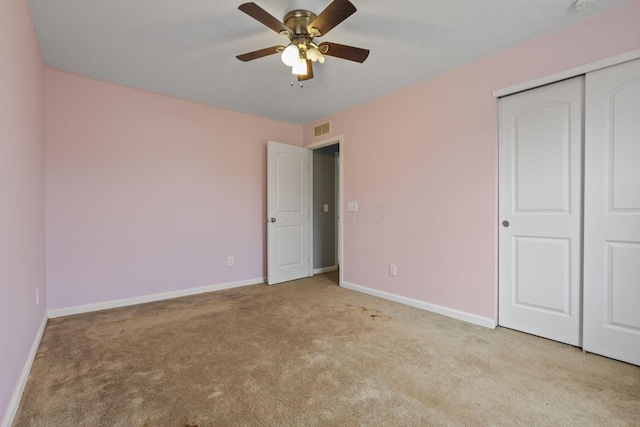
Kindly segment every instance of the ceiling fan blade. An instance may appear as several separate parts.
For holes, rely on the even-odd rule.
[[[332,29],[351,15],[356,12],[356,8],[349,0],[335,0],[320,13],[315,20],[311,22],[307,28],[308,32],[315,37],[320,37],[325,35]]]
[[[307,69],[308,71],[306,75],[298,75],[298,81],[303,81],[312,79],[314,76],[313,74],[312,61],[308,59],[306,60],[307,64]]]
[[[251,52],[235,56],[240,60],[246,62],[256,59],[260,58],[280,52],[285,48],[282,46],[274,46],[270,47]]]
[[[323,42],[318,47],[324,55],[331,56],[362,63],[366,60],[370,52],[369,50],[351,46],[328,42]]]
[[[252,2],[248,2],[240,5],[238,9],[255,19],[274,31],[281,34],[286,33],[291,34],[291,30],[287,27],[279,20],[274,17],[262,8],[256,4]]]

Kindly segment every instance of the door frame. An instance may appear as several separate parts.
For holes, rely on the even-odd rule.
[[[338,216],[341,220],[337,223],[339,243],[342,251],[339,268],[339,286],[342,286],[343,280],[345,262],[344,257],[345,249],[344,251],[343,228],[343,210],[342,203],[343,197],[344,169],[343,135],[338,135],[328,138],[305,145],[305,147],[313,151],[328,146],[338,144],[340,156],[339,169],[339,177],[338,190],[341,202],[338,208]],[[310,276],[313,275],[313,261],[314,257],[313,248],[313,231],[311,234],[311,242],[310,255],[311,259],[310,272]],[[313,162],[311,162],[311,199],[313,202]]]
[[[616,55],[575,67],[567,70],[526,81],[509,86],[505,88],[499,89],[492,91],[492,95],[495,99],[502,97],[549,84],[581,75],[604,68],[640,58],[640,49],[636,49],[617,55]]]

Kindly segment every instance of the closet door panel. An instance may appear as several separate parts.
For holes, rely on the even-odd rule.
[[[640,60],[635,60],[588,74],[586,78],[585,147],[584,315],[584,350],[640,365]]]
[[[575,345],[580,345],[581,303],[580,299],[581,257],[583,88],[583,77],[572,79],[510,96],[500,100],[500,184],[499,325]]]

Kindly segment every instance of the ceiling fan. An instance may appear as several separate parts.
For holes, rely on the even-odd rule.
[[[252,2],[242,4],[237,8],[274,31],[287,37],[290,43],[286,46],[278,45],[243,54],[236,57],[240,60],[246,62],[277,53],[282,53],[281,58],[286,65],[292,67],[292,72],[300,82],[313,78],[312,62],[324,63],[324,55],[345,59],[361,63],[365,61],[369,54],[369,50],[351,46],[328,42],[316,43],[315,38],[324,36],[332,29],[357,11],[356,7],[348,0],[335,0],[318,15],[307,10],[299,9],[293,10],[287,13],[281,22],[259,6]]]

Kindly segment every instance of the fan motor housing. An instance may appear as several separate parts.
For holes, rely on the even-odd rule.
[[[309,37],[308,25],[318,17],[313,13],[307,10],[297,9],[298,10],[293,10],[287,13],[283,19],[283,23],[289,28],[291,29],[295,36],[300,37]]]

